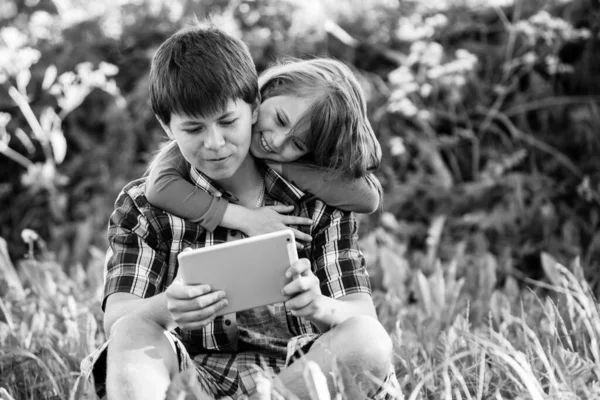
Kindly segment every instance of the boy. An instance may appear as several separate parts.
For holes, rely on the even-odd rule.
[[[204,391],[218,398],[231,398],[254,394],[257,374],[276,375],[289,390],[300,398],[310,398],[302,378],[305,359],[315,361],[329,379],[335,362],[351,373],[367,394],[379,399],[386,396],[379,382],[391,378],[391,340],[376,318],[363,257],[356,245],[356,222],[352,214],[339,211],[316,199],[310,199],[263,164],[256,162],[249,152],[252,124],[256,121],[259,103],[256,70],[248,50],[242,42],[212,27],[194,27],[175,34],[161,45],[152,62],[150,80],[152,108],[171,141],[163,152],[180,151],[190,165],[190,179],[199,189],[247,207],[278,204],[295,205],[301,217],[312,219],[312,225],[306,228],[313,238],[310,247],[300,253],[301,259],[289,268],[290,276],[299,276],[282,289],[291,298],[287,302],[215,318],[214,314],[227,303],[226,293],[211,290],[207,285],[185,285],[177,280],[177,255],[186,248],[207,246],[241,238],[239,232],[217,227],[212,233],[191,222],[173,216],[151,206],[144,195],[144,180],[137,180],[127,185],[120,194],[110,221],[103,306],[105,331],[110,333],[109,341],[82,363],[84,375],[93,374],[98,394],[113,399],[164,399],[171,380],[180,370],[195,368],[198,383]]]

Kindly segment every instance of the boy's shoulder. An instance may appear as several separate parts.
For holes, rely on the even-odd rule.
[[[304,215],[314,220],[325,221],[347,217],[351,217],[353,213],[347,212],[330,205],[326,203],[315,195],[299,188],[283,176],[277,171],[265,165],[265,182],[269,195],[282,204],[291,205],[295,206],[294,215]]]
[[[114,212],[117,218],[111,218],[115,226],[120,225],[125,225],[131,227],[136,227],[143,226],[147,231],[144,236],[158,243],[168,244],[173,239],[174,231],[174,226],[179,227],[179,233],[185,234],[186,240],[195,241],[204,230],[200,225],[188,221],[182,218],[173,215],[151,204],[146,197],[145,193],[146,177],[141,177],[126,184],[121,191],[115,203]]]
[[[149,220],[155,221],[164,219],[161,216],[167,216],[167,212],[151,204],[146,196],[146,187],[147,181],[146,177],[142,177],[129,182],[122,189],[115,203],[115,209],[121,209],[121,212],[142,215]]]
[[[135,204],[136,208],[144,208],[149,206],[150,204],[147,199],[145,193],[146,181],[146,177],[142,177],[129,182],[122,189],[117,199],[117,205],[127,199]]]

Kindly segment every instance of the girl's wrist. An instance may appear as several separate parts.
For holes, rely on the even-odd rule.
[[[244,222],[247,216],[245,213],[248,211],[244,207],[236,204],[229,203],[227,207],[220,225],[226,228],[244,231],[245,227]]]

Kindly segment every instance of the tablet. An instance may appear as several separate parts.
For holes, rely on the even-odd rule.
[[[212,291],[223,290],[226,294],[228,305],[217,313],[217,316],[236,312],[257,307],[286,301],[288,297],[282,294],[281,289],[291,280],[285,277],[285,273],[291,264],[298,259],[294,234],[290,229],[256,236],[183,252],[178,255],[179,265],[179,271],[178,275],[185,284],[209,284]]]

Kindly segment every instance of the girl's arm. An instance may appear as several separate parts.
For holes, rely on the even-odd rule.
[[[212,232],[218,226],[241,231],[250,236],[286,229],[293,229],[297,241],[311,241],[311,237],[295,228],[290,228],[290,225],[310,225],[312,221],[306,218],[282,214],[292,212],[295,207],[282,205],[263,207],[255,210],[251,210],[239,205],[230,203],[225,199],[213,196],[197,187],[186,179],[189,169],[189,165],[184,159],[179,151],[161,156],[150,169],[146,183],[146,197],[150,203],[170,213],[195,222]]]
[[[151,204],[170,213],[197,223],[212,232],[221,222],[229,204],[228,200],[213,196],[197,187],[187,180],[189,165],[180,154],[167,157],[163,157],[150,169],[146,183],[146,197]]]
[[[310,192],[328,204],[345,211],[351,211],[359,213],[372,213],[380,207],[382,191],[379,180],[371,173],[361,178],[354,179],[345,177],[333,176],[328,171],[310,164],[296,163],[279,164],[280,168],[274,168],[281,172],[284,177],[302,190]]]

